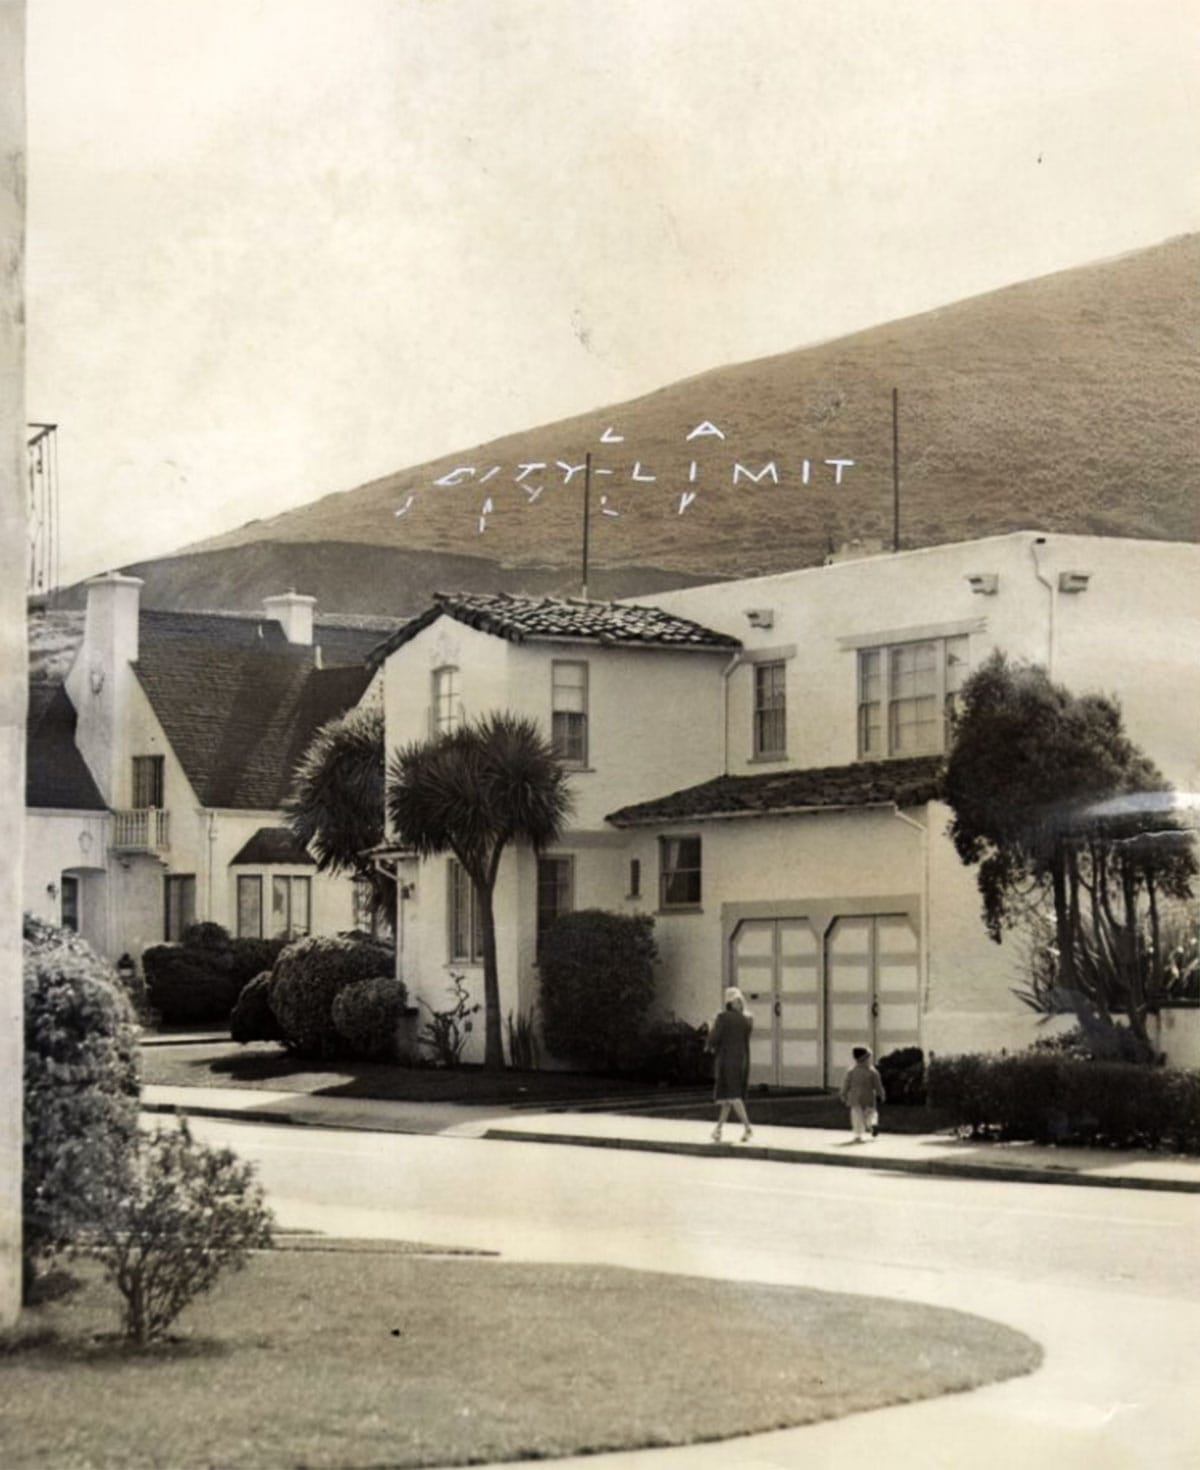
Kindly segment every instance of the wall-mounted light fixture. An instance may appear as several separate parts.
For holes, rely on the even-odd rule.
[[[998,591],[999,576],[995,573],[978,573],[965,575],[973,593],[984,595],[995,595]]]
[[[46,885],[46,891],[51,900],[57,899],[59,891],[58,886],[53,880]]]
[[[1074,594],[1087,590],[1090,579],[1090,573],[1074,571],[1064,571],[1059,573],[1058,584],[1059,592]]]
[[[750,625],[757,628],[769,629],[773,627],[774,619],[773,608],[754,608],[745,610],[745,615]]]
[[[90,671],[89,680],[91,691],[94,695],[99,695],[103,688],[105,680],[104,670],[98,666],[93,666]]]

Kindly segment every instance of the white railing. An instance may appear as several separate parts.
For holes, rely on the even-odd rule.
[[[156,853],[169,850],[169,813],[165,810],[156,808],[113,811],[113,846],[115,850]]]

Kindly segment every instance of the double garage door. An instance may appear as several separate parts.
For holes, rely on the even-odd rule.
[[[806,917],[741,920],[731,938],[731,980],[744,992],[754,1023],[751,1044],[751,1083],[781,1086],[836,1086],[852,1060],[852,1047],[869,1044],[877,1057],[899,1047],[919,1045],[919,949],[916,931],[905,913],[836,916],[819,927]]]

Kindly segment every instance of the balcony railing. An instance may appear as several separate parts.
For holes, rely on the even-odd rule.
[[[169,850],[169,811],[157,808],[113,811],[113,849],[123,852],[159,853]]]

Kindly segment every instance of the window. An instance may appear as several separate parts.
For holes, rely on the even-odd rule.
[[[237,937],[261,938],[263,934],[263,880],[260,875],[246,876],[239,875],[237,879]]]
[[[574,904],[574,865],[572,856],[539,858],[537,866],[537,917],[536,934],[537,952],[540,957],[544,934],[559,916],[572,911]]]
[[[132,808],[138,810],[153,808],[162,808],[164,804],[164,757],[160,755],[136,756],[132,758]]]
[[[280,937],[294,938],[307,936],[311,931],[311,878],[304,876],[271,875],[271,938]]]
[[[665,909],[698,907],[701,902],[701,839],[697,836],[683,837],[665,837],[659,839],[660,859],[660,908]]]
[[[79,894],[79,877],[63,873],[60,879],[60,899],[61,927],[72,932],[79,932],[80,917]]]
[[[786,752],[786,717],[785,664],[781,662],[760,663],[754,666],[753,754],[757,757],[785,756]]]
[[[629,868],[629,888],[627,896],[631,898],[638,898],[641,894],[641,864],[640,859],[630,859]]]
[[[164,936],[167,942],[176,942],[182,939],[184,931],[196,922],[196,881],[194,875],[172,875],[165,878],[164,910],[165,914]]]
[[[552,665],[552,747],[555,755],[566,764],[581,766],[587,765],[588,755],[587,724],[588,720],[588,665],[584,662],[554,661]]]
[[[968,665],[968,636],[949,637],[859,650],[858,741],[860,759],[874,759],[940,753],[947,748],[956,698],[966,676]]]
[[[448,733],[460,727],[463,722],[461,697],[459,683],[459,669],[455,666],[444,666],[435,670],[433,674],[432,707],[432,732],[435,736]]]
[[[454,859],[448,859],[448,957],[450,961],[478,963],[482,961],[483,948],[481,915],[474,886],[464,868]]]

